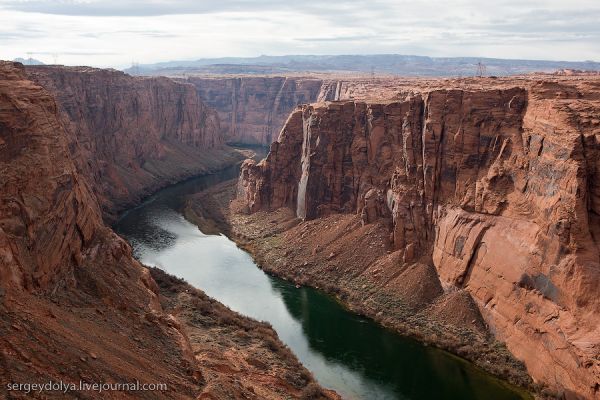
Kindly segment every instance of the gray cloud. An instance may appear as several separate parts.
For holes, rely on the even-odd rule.
[[[79,34],[81,37],[98,39],[106,37],[114,36],[118,35],[139,36],[151,38],[175,38],[180,37],[180,35],[168,32],[155,30],[114,30],[112,31],[84,32]]]
[[[306,0],[300,3],[280,0],[223,0],[217,1],[185,0],[30,0],[0,0],[0,7],[21,12],[71,16],[116,17],[141,17],[175,15],[209,14],[223,12],[237,12],[243,15],[227,17],[231,21],[260,20],[259,11],[283,11],[305,16],[309,15],[332,22],[333,26],[352,29],[358,27],[373,29],[392,38],[404,29],[427,28],[434,32],[461,32],[465,35],[486,33],[492,37],[494,32],[500,38],[507,34],[528,36],[552,34],[556,36],[562,33],[583,37],[600,36],[600,4],[592,0],[574,0],[570,8],[558,7],[562,2],[555,0],[531,0],[526,2],[515,0],[498,0],[493,3],[458,0],[451,1],[359,0],[336,1]],[[351,39],[337,38],[302,37],[300,41],[351,41],[353,35],[344,35]],[[170,37],[164,32],[160,33],[148,31],[147,36]],[[146,34],[142,32],[130,32],[134,34]]]
[[[102,1],[98,0],[87,1],[73,0],[63,0],[57,1],[43,0],[20,1],[16,0],[5,0],[1,3],[4,8],[24,12],[77,16],[152,16],[186,14],[204,14],[220,12],[243,12],[263,10],[297,10],[306,8],[317,9],[326,9],[330,7],[317,0],[307,0],[301,4],[294,2],[275,0],[231,0],[209,1],[181,0],[159,0],[150,2],[142,0],[125,0],[121,1],[111,0]],[[358,4],[362,2],[351,0],[346,2],[347,5]]]
[[[378,40],[382,41],[386,40],[390,40],[390,38],[380,35],[354,35],[352,36],[343,36],[321,37],[309,37],[295,38],[294,40],[305,42],[341,42],[364,41]]]
[[[307,0],[300,2],[277,0],[0,0],[0,10],[6,18],[0,29],[0,56],[11,57],[18,51],[50,49],[54,52],[71,56],[64,62],[128,63],[133,59],[146,62],[173,59],[193,59],[202,57],[251,56],[262,54],[352,54],[397,53],[439,56],[469,56],[587,59],[600,59],[600,3],[596,0],[571,0],[568,4],[562,0],[496,0],[492,3],[473,0]],[[97,57],[78,56],[68,52],[79,48],[97,50]]]

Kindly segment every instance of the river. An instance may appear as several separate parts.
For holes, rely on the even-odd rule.
[[[317,290],[305,287],[297,288],[291,283],[266,274],[254,263],[250,255],[239,248],[225,236],[206,235],[182,216],[181,212],[186,196],[238,175],[238,167],[231,167],[217,174],[196,178],[161,190],[139,206],[126,212],[115,226],[115,230],[130,242],[138,259],[144,264],[158,267],[181,278],[237,312],[255,319],[269,322],[277,332],[281,340],[288,345],[303,364],[311,371],[322,386],[335,390],[345,398],[373,400],[382,399],[471,399],[504,400],[525,398],[522,393],[461,359],[438,349],[425,346],[414,340],[399,335],[347,310],[330,297]]]

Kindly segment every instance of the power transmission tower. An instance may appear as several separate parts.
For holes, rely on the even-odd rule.
[[[139,64],[138,62],[132,61],[131,69],[132,75],[138,75],[139,73]]]
[[[477,63],[477,67],[476,76],[480,78],[484,77],[486,73],[486,66],[480,61]]]

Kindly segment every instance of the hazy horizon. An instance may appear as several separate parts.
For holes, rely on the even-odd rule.
[[[188,0],[167,1],[113,0],[20,1],[16,0],[0,0],[0,9],[4,22],[0,29],[0,59],[33,58],[46,63],[124,68],[135,62],[144,64],[180,60],[228,57],[256,57],[262,55],[351,55],[396,54],[436,57],[471,57],[536,60],[573,61],[600,60],[600,4],[590,0],[578,0],[567,4],[561,0],[533,1],[500,0],[492,4],[463,0],[441,1],[410,1],[378,0],[367,2],[348,0],[343,2],[308,0],[301,4],[271,0],[224,0],[215,4]]]

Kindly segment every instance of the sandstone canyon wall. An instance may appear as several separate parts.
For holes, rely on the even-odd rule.
[[[77,166],[90,181],[99,200],[104,214],[112,220],[117,212],[136,203],[153,191],[165,185],[195,175],[208,172],[235,163],[237,155],[224,147],[217,113],[202,102],[192,85],[179,83],[167,78],[135,78],[118,71],[81,67],[27,66],[28,77],[48,90],[58,101],[61,123],[65,126]]]
[[[202,100],[217,111],[219,115],[223,132],[228,142],[244,144],[268,146],[275,139],[289,114],[297,105],[313,102],[318,99],[323,81],[319,79],[286,77],[259,77],[213,78],[188,77],[187,82],[194,84]]]
[[[0,383],[0,398],[93,398],[116,399],[214,398],[223,399],[256,397],[258,392],[264,398],[300,397],[303,388],[312,383],[312,393],[321,393],[311,376],[266,325],[241,317],[188,285],[159,271],[150,272],[132,257],[130,246],[103,223],[97,195],[95,166],[105,161],[126,161],[126,155],[117,148],[119,140],[125,140],[123,151],[138,149],[137,155],[143,158],[164,142],[154,138],[110,136],[90,138],[96,131],[85,132],[87,125],[68,126],[73,121],[81,122],[81,114],[67,118],[51,93],[28,78],[26,69],[19,63],[0,62]],[[168,388],[146,391],[42,391],[11,391],[9,384],[46,384],[50,382],[79,385],[79,383],[164,384]],[[197,137],[193,122],[187,129],[168,131],[184,141],[215,145],[212,133]],[[73,113],[101,110],[106,99],[108,86],[88,101],[88,107],[66,106]],[[113,115],[102,112],[97,116],[85,114],[90,126],[118,127],[121,122],[110,122]],[[91,153],[86,145],[99,152],[113,149],[117,154],[102,154],[90,161],[89,170],[81,165]],[[176,117],[178,124],[191,118],[184,113]],[[243,344],[236,334],[250,330]],[[86,91],[70,93],[80,96],[94,90],[93,86]],[[160,108],[146,110],[149,115],[160,112]],[[248,363],[261,357],[265,364]],[[155,134],[150,122],[147,134]],[[237,368],[233,373],[227,366],[232,364]]]
[[[399,85],[403,84],[402,80],[391,78],[332,77],[328,76],[320,77],[287,77],[265,76],[263,77],[189,77],[180,81],[192,83],[197,89],[199,95],[203,101],[219,113],[221,130],[227,142],[248,145],[269,146],[277,137],[289,115],[298,105],[324,101],[378,99],[391,98],[397,94]]]
[[[393,101],[341,101],[302,106],[292,112],[266,159],[257,164],[247,160],[242,167],[238,192],[251,212],[289,207],[303,220],[326,218],[329,225],[336,215],[358,214],[365,225],[381,221],[389,228],[389,254],[372,264],[394,269],[413,264],[433,266],[446,293],[466,290],[475,301],[491,332],[525,363],[531,376],[538,381],[587,398],[600,397],[600,318],[599,197],[598,152],[600,145],[600,81],[596,78],[562,80],[548,77],[467,82],[453,88],[449,81],[438,83],[439,88],[415,84],[411,90],[399,90]]]
[[[79,172],[70,155],[68,136],[61,122],[55,100],[46,90],[27,79],[23,66],[11,63],[0,63],[0,169],[2,177],[0,195],[0,288],[2,372],[2,396],[8,396],[5,384],[11,382],[40,382],[52,379],[112,379],[143,382],[160,381],[157,375],[164,374],[164,379],[184,393],[191,394],[194,380],[176,360],[185,360],[181,333],[164,325],[154,325],[153,330],[164,335],[163,344],[152,338],[151,332],[138,332],[138,338],[155,347],[151,352],[138,348],[130,338],[120,338],[114,326],[121,326],[124,332],[133,327],[131,321],[141,322],[145,313],[161,313],[155,286],[147,271],[132,258],[129,246],[102,223],[100,209],[89,184]],[[156,363],[156,374],[148,374],[147,370],[156,354],[174,364]],[[118,351],[123,360],[116,364],[114,351]],[[90,354],[99,359],[87,364]]]

